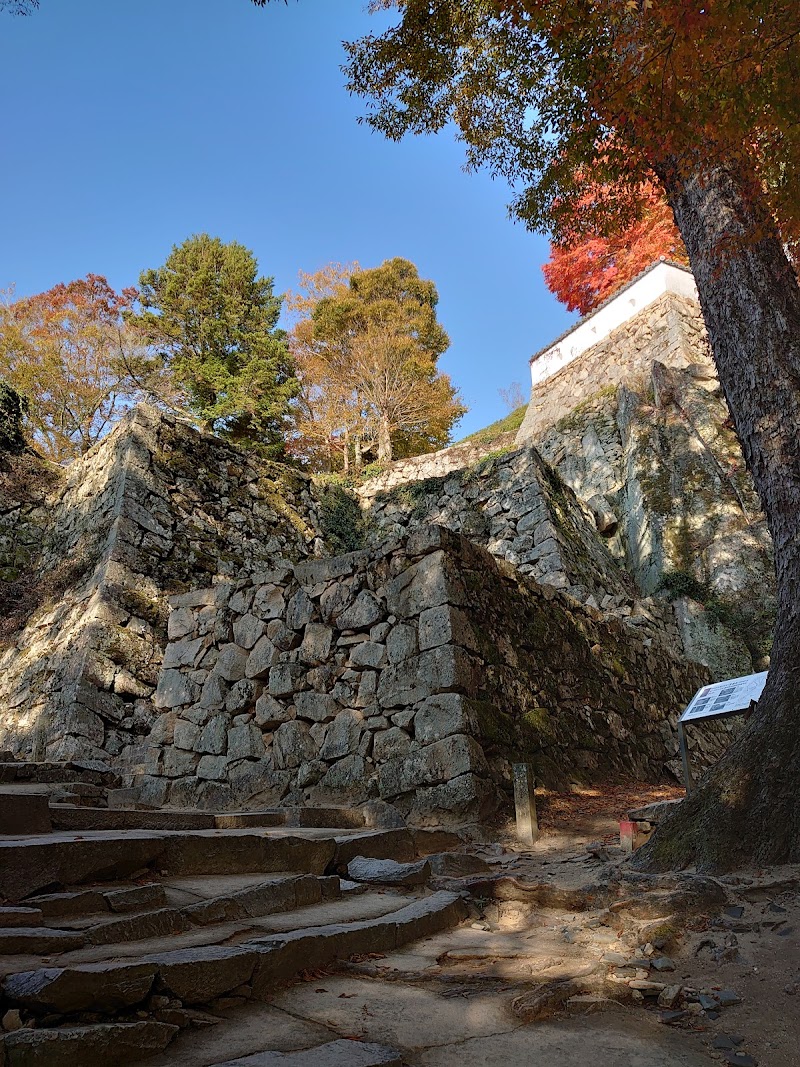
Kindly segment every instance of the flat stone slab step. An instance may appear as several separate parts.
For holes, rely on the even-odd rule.
[[[402,1067],[403,1060],[400,1052],[387,1046],[354,1040],[342,1039],[312,1048],[288,1052],[276,1052],[266,1051],[218,1064],[214,1067]]]
[[[65,831],[35,836],[0,839],[0,895],[14,902],[53,887],[124,878],[144,868],[153,868],[163,875],[208,874],[287,870],[321,874],[330,866],[343,871],[349,861],[357,855],[408,861],[415,858],[415,841],[408,829],[347,831],[312,828],[283,829],[253,828],[215,830],[88,830],[80,834]]]
[[[136,1022],[100,1024],[89,1026],[47,1029],[22,1029],[6,1035],[3,1044],[5,1052],[5,1067],[110,1067],[137,1062],[149,1055],[164,1049],[178,1032],[178,1027],[150,1020]]]
[[[50,817],[54,830],[121,830],[134,829],[175,830],[214,829],[216,825],[214,815],[201,812],[192,812],[91,807],[62,804],[50,804]]]
[[[0,834],[7,835],[37,834],[50,832],[52,828],[49,804],[49,796],[48,792],[17,791],[7,788],[0,788]]]
[[[98,761],[88,760],[62,763],[23,761],[0,762],[0,784],[19,782],[58,783],[81,782],[102,786],[115,787],[120,784],[120,778],[109,766]]]
[[[439,892],[371,919],[295,929],[281,933],[274,933],[236,945],[210,945],[156,952],[126,961],[117,960],[58,967],[44,967],[7,975],[1,986],[5,999],[37,1013],[68,1014],[81,1011],[100,1011],[123,1006],[132,1007],[146,998],[153,987],[172,995],[189,1005],[205,1004],[249,983],[255,996],[263,999],[279,983],[293,978],[299,971],[317,969],[354,953],[391,951],[409,941],[434,934],[461,921],[467,914],[467,906],[457,894]]]

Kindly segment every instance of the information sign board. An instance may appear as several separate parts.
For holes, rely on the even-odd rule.
[[[680,718],[680,723],[694,722],[699,720],[713,718],[747,710],[751,703],[759,699],[763,691],[767,677],[767,671],[712,684],[701,688],[695,695]]]

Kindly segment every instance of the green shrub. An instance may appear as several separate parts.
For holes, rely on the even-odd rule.
[[[20,454],[24,449],[26,444],[22,429],[24,416],[28,409],[28,402],[5,381],[0,379],[0,453]]]
[[[342,485],[329,483],[323,492],[320,503],[320,520],[322,531],[331,548],[336,552],[342,553],[359,550],[366,545],[367,525],[357,499]]]

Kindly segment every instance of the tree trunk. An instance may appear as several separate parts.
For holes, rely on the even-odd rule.
[[[687,247],[720,380],[746,460],[767,518],[775,550],[777,590],[777,620],[768,680],[762,697],[738,740],[637,856],[637,865],[661,870],[695,863],[704,868],[731,869],[744,864],[800,861],[800,567],[800,287],[755,182],[737,166],[702,164],[687,172],[669,164],[659,169],[682,236]]]
[[[378,430],[378,450],[377,459],[379,463],[387,463],[391,461],[392,457],[392,446],[389,419],[386,415],[381,415]]]
[[[361,435],[357,434],[354,438],[354,463],[356,471],[360,473],[363,465],[363,459]]]

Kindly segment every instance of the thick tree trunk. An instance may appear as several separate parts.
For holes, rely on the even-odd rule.
[[[392,447],[390,426],[388,417],[381,415],[378,430],[378,451],[377,458],[379,463],[386,463],[392,460]]]
[[[778,616],[766,689],[740,738],[637,856],[638,865],[660,869],[697,864],[704,868],[729,869],[745,864],[800,861],[800,288],[757,187],[738,167],[706,164],[688,170],[668,165],[659,170],[688,251],[722,387],[770,528],[775,550]]]

